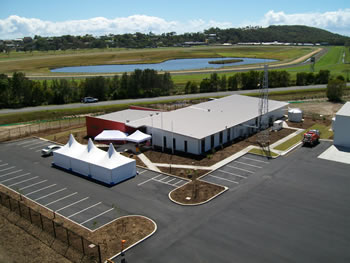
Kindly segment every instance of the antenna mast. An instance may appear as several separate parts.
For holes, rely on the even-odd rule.
[[[269,158],[271,157],[270,146],[270,140],[268,126],[269,128],[269,120],[264,120],[264,116],[266,116],[268,112],[268,101],[269,103],[268,94],[268,65],[264,65],[263,85],[260,85],[259,96],[259,104],[258,115],[259,113],[258,122],[258,128],[257,143],[260,145],[261,149],[265,155]]]

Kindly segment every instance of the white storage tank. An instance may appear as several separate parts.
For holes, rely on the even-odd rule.
[[[298,108],[293,108],[288,110],[288,120],[291,122],[301,122],[303,117],[303,111]]]

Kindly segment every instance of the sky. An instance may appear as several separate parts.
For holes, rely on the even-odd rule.
[[[1,0],[0,19],[0,39],[11,39],[37,35],[44,36],[79,35],[91,34],[95,36],[113,34],[135,33],[136,32],[147,33],[151,32],[157,34],[172,32],[180,34],[187,32],[200,32],[211,27],[226,28],[252,26],[259,26],[266,27],[270,25],[304,25],[321,28],[332,32],[350,36],[350,0],[321,0],[317,1],[309,0],[252,0],[248,1],[224,0],[147,0],[63,0]]]

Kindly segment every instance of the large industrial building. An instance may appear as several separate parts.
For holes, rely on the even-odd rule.
[[[334,141],[334,145],[343,147],[350,148],[350,102],[348,102],[344,104],[344,105],[336,114],[335,118],[333,121]]]
[[[152,135],[152,144],[157,147],[170,150],[177,151],[199,155],[209,151],[225,143],[233,140],[239,137],[245,137],[256,132],[258,123],[259,113],[259,98],[237,95],[232,95],[219,99],[217,99],[168,112],[161,112],[148,109],[136,108],[116,112],[96,117],[87,117],[86,122],[88,136],[95,137],[104,130],[120,130],[124,132],[130,133],[136,130],[140,130],[148,134]],[[276,120],[282,118],[285,114],[288,103],[270,100],[268,112],[262,119],[263,124],[271,124]]]

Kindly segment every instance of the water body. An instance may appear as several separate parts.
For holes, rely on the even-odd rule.
[[[83,66],[67,67],[52,69],[51,72],[70,73],[103,73],[126,72],[131,72],[137,69],[153,69],[159,71],[166,71],[189,70],[199,69],[214,68],[221,68],[229,66],[245,65],[250,64],[265,63],[277,61],[270,59],[246,58],[239,58],[229,57],[227,58],[207,58],[185,59],[179,59],[169,60],[161,63],[151,64],[140,64],[118,65],[105,65]],[[229,59],[241,59],[242,61],[234,63],[220,64],[209,64],[210,61],[231,60]]]

